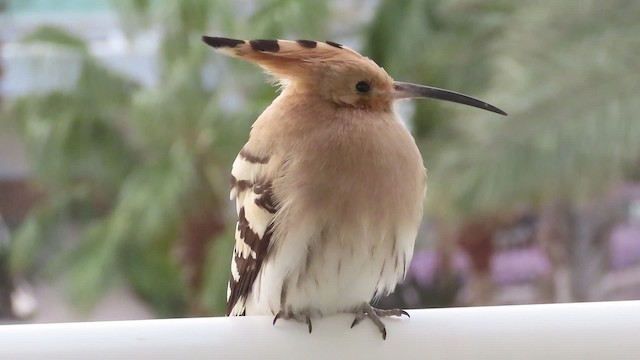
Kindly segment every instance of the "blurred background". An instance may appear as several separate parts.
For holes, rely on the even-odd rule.
[[[223,313],[236,214],[228,200],[228,176],[232,160],[246,140],[250,125],[277,94],[257,67],[215,54],[199,40],[202,34],[242,38],[330,39],[349,46],[374,59],[396,79],[437,86],[477,96],[509,112],[509,118],[437,101],[405,102],[400,108],[423,153],[429,176],[425,216],[408,277],[393,295],[381,300],[382,306],[423,307],[640,299],[640,65],[640,2],[633,0],[589,1],[431,0],[251,1],[195,0],[0,0],[0,315],[4,322],[40,322],[218,315]]]

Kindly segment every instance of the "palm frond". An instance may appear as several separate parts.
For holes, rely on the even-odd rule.
[[[540,1],[521,7],[494,46],[497,54],[493,62],[493,75],[490,89],[484,97],[511,113],[507,119],[468,112],[457,123],[466,135],[464,141],[454,143],[438,157],[431,169],[432,193],[440,199],[429,202],[435,207],[446,204],[466,213],[496,211],[523,201],[536,202],[556,196],[578,201],[591,199],[608,187],[622,180],[638,162],[640,153],[640,124],[637,120],[640,104],[634,95],[640,91],[639,64],[635,55],[640,49],[640,42],[634,34],[640,31],[640,5],[631,1],[618,0],[610,2],[566,2]]]

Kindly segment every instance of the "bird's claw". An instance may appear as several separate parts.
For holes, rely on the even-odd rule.
[[[372,320],[372,321],[378,328],[382,336],[383,340],[386,340],[386,336],[387,334],[385,324],[381,321],[380,317],[398,316],[407,315],[405,316],[410,317],[409,313],[404,310],[400,309],[391,309],[387,310],[374,308],[370,304],[365,302],[361,306],[357,308],[354,312],[356,316],[351,326],[351,329],[358,324],[366,317]]]
[[[295,314],[281,310],[275,316],[273,320],[273,325],[275,325],[278,319],[291,319],[295,320],[299,322],[303,322],[307,324],[309,333],[313,332],[312,331],[312,325],[310,317],[308,313],[304,312],[300,314]]]
[[[273,323],[271,324],[275,325],[278,319],[281,319],[279,318],[283,317],[284,313],[285,312],[281,311],[279,312],[275,315],[275,316],[273,320]]]
[[[372,308],[376,314],[380,317],[396,316],[400,316],[405,315],[410,318],[410,317],[409,313],[404,310],[400,309],[387,309],[389,310],[381,309],[377,309],[372,307]]]
[[[306,316],[306,322],[308,326],[309,335],[312,331],[312,324],[309,316]]]

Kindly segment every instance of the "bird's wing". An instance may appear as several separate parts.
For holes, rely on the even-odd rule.
[[[235,199],[238,218],[235,235],[235,244],[231,266],[231,273],[227,295],[227,315],[236,316],[245,314],[245,303],[265,259],[267,257],[273,229],[273,218],[276,211],[276,207],[273,196],[271,180],[264,176],[264,169],[269,161],[269,157],[256,156],[244,148],[235,159],[232,169],[231,182],[231,200]]]

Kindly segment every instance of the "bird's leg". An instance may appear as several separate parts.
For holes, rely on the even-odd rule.
[[[351,326],[352,328],[358,324],[366,317],[372,320],[372,321],[378,328],[382,335],[383,340],[387,339],[386,338],[386,329],[384,323],[380,320],[381,317],[395,316],[399,316],[406,315],[407,317],[411,317],[407,312],[401,309],[391,309],[387,310],[379,309],[372,307],[368,302],[364,302],[361,306],[357,307],[354,312],[355,316],[356,316]]]
[[[311,321],[309,316],[306,316],[306,322],[308,326],[308,330],[310,334],[312,331],[312,326]]]
[[[288,319],[288,317],[284,311],[280,310],[275,316],[272,324],[275,325],[278,319],[282,318],[287,319]]]
[[[310,311],[306,310],[302,311],[298,313],[294,313],[290,308],[288,311],[280,310],[275,316],[273,320],[273,325],[275,325],[278,319],[292,319],[299,322],[307,324],[309,333],[313,332],[312,331],[312,325],[310,317]]]

